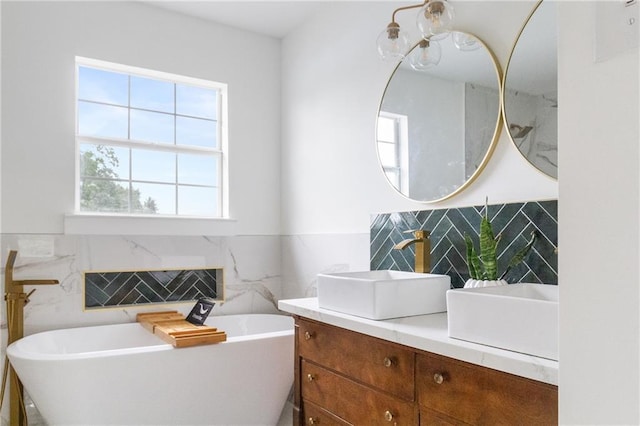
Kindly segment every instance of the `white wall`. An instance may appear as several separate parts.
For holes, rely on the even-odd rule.
[[[560,191],[559,214],[560,350],[560,423],[565,424],[640,424],[639,359],[639,223],[640,218],[639,199],[639,61],[638,50],[619,55],[600,63],[594,63],[595,2],[570,2],[561,4],[559,16],[560,43],[559,50],[559,173]]]
[[[554,198],[560,196],[560,370],[560,424],[639,424],[639,247],[638,56],[637,50],[599,64],[593,63],[594,2],[560,2],[559,98],[560,173],[559,184],[539,174],[522,159],[503,132],[497,149],[485,172],[472,186],[452,200],[434,205],[417,204],[403,199],[389,188],[375,160],[374,126],[378,103],[393,65],[378,62],[373,41],[389,20],[392,4],[347,4],[317,19],[283,40],[283,205],[283,231],[288,234],[368,232],[370,213],[481,204],[487,194],[493,202]],[[504,69],[512,44],[533,3],[529,2],[456,2],[458,26],[481,37],[494,51]]]
[[[0,96],[0,166],[2,163],[2,151],[1,147],[2,123],[2,105],[3,103],[2,96]],[[2,198],[0,195],[0,247],[2,247],[1,229],[2,217]],[[4,55],[0,55],[0,88],[1,90],[2,72],[2,65],[3,61],[2,56]],[[0,24],[2,21],[2,12],[3,8],[0,2]],[[0,31],[0,50],[1,52],[2,40],[3,40],[2,31]],[[2,180],[2,175],[0,172],[0,194],[1,196]],[[0,307],[0,317],[2,317],[2,313],[4,309]]]
[[[284,234],[302,234],[368,232],[370,213],[464,206],[483,204],[487,195],[492,203],[557,198],[557,182],[541,174],[524,160],[503,131],[493,157],[479,179],[461,194],[447,201],[431,205],[409,201],[397,193],[387,182],[377,162],[375,143],[375,122],[381,97],[395,64],[382,62],[377,56],[375,39],[388,23],[396,3],[380,2],[346,2],[323,14],[285,38],[283,44],[283,90],[282,221]],[[534,2],[470,2],[456,1],[457,27],[478,36],[492,48],[503,68],[520,27],[530,12]],[[397,14],[401,25],[414,28],[412,11]]]
[[[17,278],[51,278],[60,280],[60,285],[39,288],[25,309],[25,332],[86,325],[134,321],[137,311],[162,309],[157,306],[91,311],[84,311],[82,272],[89,270],[127,270],[204,267],[224,267],[225,303],[215,307],[214,314],[277,312],[277,299],[281,298],[280,257],[280,42],[275,39],[180,15],[136,2],[11,2],[1,1],[2,80],[1,191],[0,257],[4,263],[9,249],[20,249],[17,265]],[[229,107],[231,214],[237,221],[237,237],[184,236],[62,235],[64,213],[72,213],[74,202],[74,59],[76,55],[228,83]],[[52,256],[30,257],[26,249],[34,242],[39,248],[50,247]],[[4,353],[6,320],[3,314],[0,318],[0,354]],[[186,313],[190,304],[170,305]],[[100,233],[100,228],[87,233]]]
[[[229,107],[231,215],[238,220],[237,233],[246,235],[279,235],[280,81],[280,45],[278,40],[180,15],[136,2],[2,2],[2,100],[5,107],[2,112],[2,233],[63,233],[63,214],[72,212],[74,204],[74,59],[75,55],[228,83]]]

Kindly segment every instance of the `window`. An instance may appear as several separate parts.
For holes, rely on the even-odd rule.
[[[226,138],[224,118],[226,114],[226,85],[202,80],[82,58],[76,58],[77,84],[76,98],[77,102],[76,138],[77,152],[76,212],[134,215],[145,214],[221,218],[225,214]]]
[[[377,125],[377,137],[378,155],[385,174],[390,183],[401,192],[408,188],[408,124],[408,116],[381,111],[380,112]]]

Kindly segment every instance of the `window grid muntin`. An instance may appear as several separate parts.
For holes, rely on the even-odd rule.
[[[221,201],[222,183],[221,179],[222,159],[223,153],[219,150],[215,150],[198,147],[189,147],[177,146],[170,149],[167,144],[139,143],[119,139],[106,139],[91,137],[78,137],[79,142],[79,146],[86,145],[116,147],[121,147],[128,148],[128,156],[129,178],[114,178],[114,179],[88,175],[79,174],[79,189],[82,181],[86,179],[100,181],[109,181],[128,184],[129,193],[129,213],[132,213],[134,184],[138,183],[147,184],[159,184],[174,187],[174,192],[176,209],[174,214],[178,215],[179,208],[178,197],[179,187],[183,186],[188,187],[195,187],[216,189],[218,194],[218,200],[216,200],[219,211],[221,208]],[[140,179],[133,179],[133,164],[132,149],[143,149],[160,152],[169,152],[175,154],[176,170],[174,181],[155,181]],[[210,185],[187,183],[182,183],[178,181],[178,154],[201,155],[208,156],[217,159],[218,163],[216,179],[219,185]],[[81,209],[79,205],[78,211],[87,211]]]
[[[120,182],[128,182],[129,193],[128,214],[139,214],[132,211],[133,201],[133,184],[138,183],[149,183],[173,186],[175,197],[175,211],[172,216],[186,216],[179,214],[179,187],[209,188],[215,190],[217,197],[215,201],[216,209],[212,217],[222,217],[225,210],[223,203],[227,196],[223,179],[226,173],[227,160],[223,150],[228,142],[224,138],[226,134],[223,121],[227,113],[223,106],[223,98],[226,94],[226,85],[218,83],[152,71],[144,72],[137,72],[131,67],[76,57],[76,110],[79,102],[83,102],[127,108],[127,139],[79,135],[79,115],[76,111],[76,175],[76,211],[81,211],[81,201],[80,196],[81,182],[86,179]],[[127,147],[129,156],[129,179],[112,179],[80,175],[80,147],[83,143],[113,147]],[[105,102],[83,99],[78,96],[80,66],[127,76],[127,106]],[[133,171],[132,148],[156,151],[166,151],[174,153],[176,165],[174,183],[151,182],[132,179]],[[173,87],[173,113],[145,108],[131,107],[131,76],[169,82]],[[173,144],[135,140],[131,138],[131,110],[137,110],[170,115],[173,117]],[[217,159],[215,179],[217,185],[188,184],[178,183],[178,154],[193,154],[210,156]],[[215,119],[193,115],[177,113],[177,88],[178,84],[212,90],[216,92]],[[215,123],[215,148],[177,143],[177,117],[190,118]]]
[[[178,117],[188,118],[211,122],[214,123],[218,123],[220,120],[200,117],[191,115],[177,113],[170,113],[162,111],[153,110],[144,108],[132,107],[111,103],[98,101],[94,101],[85,99],[78,98],[77,101],[80,102],[109,106],[132,110],[162,114]],[[130,131],[130,121],[128,124],[128,128]],[[174,141],[176,136],[174,133]],[[130,137],[129,133],[127,137]],[[175,124],[174,129],[175,131]]]

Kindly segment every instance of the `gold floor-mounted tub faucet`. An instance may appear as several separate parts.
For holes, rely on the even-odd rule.
[[[402,233],[413,233],[415,238],[406,239],[395,245],[393,249],[403,250],[413,244],[415,244],[415,262],[414,271],[418,273],[430,273],[430,254],[431,250],[430,241],[430,231],[426,230],[409,230]]]
[[[59,284],[59,281],[54,279],[48,280],[33,279],[31,280],[13,280],[14,266],[18,251],[12,250],[9,254],[5,268],[5,298],[7,310],[6,311],[8,334],[8,339],[7,346],[24,336],[24,306],[29,302],[29,298],[35,290],[34,288],[28,293],[24,292],[24,285],[52,285]],[[7,371],[10,379],[10,426],[26,426],[27,422],[26,411],[24,406],[23,391],[23,387],[13,368],[9,367],[8,359],[5,354],[5,363],[3,371],[3,376],[1,393],[3,397],[6,384]]]

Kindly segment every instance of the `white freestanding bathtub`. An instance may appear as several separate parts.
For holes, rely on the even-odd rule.
[[[6,351],[10,361],[32,399],[49,425],[275,425],[289,394],[293,381],[294,327],[292,318],[278,315],[228,315],[208,318],[206,324],[227,332],[227,342],[183,348],[174,348],[136,323],[64,329],[44,332],[28,336],[10,345]]]

